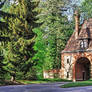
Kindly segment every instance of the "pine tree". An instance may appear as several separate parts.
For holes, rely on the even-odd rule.
[[[9,24],[8,22],[9,28],[8,26],[9,30],[9,31],[7,35],[8,36],[10,40],[6,45],[5,53],[6,53],[4,57],[8,64],[7,69],[11,76],[12,76],[11,80],[14,81],[15,79],[15,77],[21,77],[22,79],[22,75],[24,75],[23,78],[25,78],[27,74],[34,64],[33,59],[32,61],[32,57],[33,57],[35,52],[34,52],[33,48],[35,36],[34,32],[32,30],[33,28],[39,26],[37,25],[39,24],[35,23],[36,19],[35,17],[37,13],[34,11],[33,11],[38,4],[38,2],[34,2],[29,0],[15,0],[15,2],[13,4],[10,9],[10,13],[16,15],[16,18],[13,17],[9,18]],[[31,71],[30,75],[32,73]]]
[[[9,40],[9,38],[5,36],[6,32],[8,28],[8,24],[7,26],[8,22],[4,20],[7,18],[5,17],[10,18],[8,17],[13,16],[7,12],[6,11],[5,9],[4,11],[5,4],[7,7],[6,2],[7,4],[6,0],[2,1],[3,0],[0,0],[0,79],[4,79],[5,77],[5,75],[7,72],[6,68],[5,70],[6,64],[4,61],[4,57],[3,53],[4,55],[3,51],[4,53],[4,48],[3,47],[5,42]]]

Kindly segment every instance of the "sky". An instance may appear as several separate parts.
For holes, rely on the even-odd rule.
[[[67,6],[68,8],[67,12],[65,12],[65,15],[67,15],[69,21],[71,21],[73,17],[73,11],[74,13],[73,7],[75,7],[75,5],[78,5],[79,7],[84,0],[70,0],[71,3]],[[9,0],[12,5],[14,2],[14,0]],[[42,0],[45,1],[47,0]]]
[[[75,6],[76,8],[76,4],[78,6],[82,5],[80,4],[85,0],[69,0],[72,2],[66,7],[69,7],[66,13],[65,11],[66,16],[67,15],[69,21],[71,21],[73,17],[74,9]]]

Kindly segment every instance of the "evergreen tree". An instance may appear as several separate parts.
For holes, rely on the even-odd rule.
[[[10,16],[15,17],[15,15],[9,13],[8,10],[9,12],[10,2],[6,0],[0,0],[0,34],[4,34],[8,32],[5,30],[8,30],[8,25],[7,21],[8,23],[8,18],[12,17]],[[7,8],[7,9],[4,8],[8,7]],[[6,21],[6,19],[7,19],[7,20]],[[2,32],[2,30],[3,30],[3,31]]]
[[[15,1],[11,7],[10,9],[10,13],[16,15],[16,18],[13,17],[9,18],[9,24],[8,22],[9,28],[8,26],[9,30],[9,31],[7,35],[8,36],[10,40],[6,45],[5,53],[7,54],[4,54],[5,62],[6,60],[8,64],[7,69],[11,76],[12,76],[11,80],[14,81],[15,79],[15,77],[20,78],[25,78],[27,73],[28,73],[34,64],[33,59],[32,61],[32,57],[33,57],[35,52],[34,52],[33,48],[35,35],[33,31],[32,30],[33,28],[39,26],[37,25],[39,24],[35,23],[36,19],[35,17],[37,13],[34,11],[33,11],[38,4],[38,2],[34,2],[29,0],[15,0]],[[32,71],[30,74],[31,75]],[[24,75],[23,77],[21,76]]]
[[[3,54],[4,48],[3,47],[5,42],[8,40],[9,40],[9,38],[5,36],[6,32],[8,28],[8,24],[7,26],[8,22],[4,20],[7,18],[5,17],[10,18],[8,17],[13,16],[5,11],[7,10],[4,10],[4,8],[7,2],[5,1],[7,0],[2,0],[4,1],[0,0],[0,79],[3,78],[4,80],[5,76],[6,72],[7,74],[7,70],[5,69],[6,65],[4,61],[4,54],[3,56],[4,52]]]

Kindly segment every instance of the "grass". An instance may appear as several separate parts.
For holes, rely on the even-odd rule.
[[[38,80],[17,80],[17,82],[19,82],[23,84],[38,84],[43,83],[56,82],[72,82],[70,80],[60,79],[40,79]]]
[[[77,87],[88,86],[92,86],[92,80],[87,80],[89,81],[86,81],[74,82],[63,85],[60,87],[64,88]]]
[[[35,80],[37,81],[33,80],[17,80],[17,82],[19,82],[23,84],[37,84],[44,83],[48,83],[45,81],[41,81]]]
[[[69,80],[59,79],[39,79],[37,80],[16,80],[16,82],[14,82],[7,80],[0,80],[0,86],[1,86],[4,85],[2,86],[9,85],[20,85],[33,84],[38,84],[43,83],[56,82],[71,82]]]
[[[11,85],[20,85],[21,83],[9,81],[10,80],[0,80],[0,86]]]
[[[84,81],[77,82],[73,82],[69,81],[71,80],[59,79],[41,79],[37,80],[17,80],[16,82],[12,82],[7,80],[8,81],[2,80],[0,80],[0,86],[5,85],[19,85],[23,84],[21,85],[30,84],[37,84],[44,83],[57,82],[71,82],[71,83],[66,84],[61,86],[63,88],[75,87],[88,86],[92,86],[92,80]]]

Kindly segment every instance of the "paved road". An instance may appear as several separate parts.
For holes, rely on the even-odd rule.
[[[92,86],[86,87],[82,87],[68,88],[60,88],[61,85],[66,84],[64,83],[56,82],[58,83],[54,83],[40,84],[34,84],[26,85],[22,85],[8,86],[1,86],[0,88],[0,92],[92,92]]]

